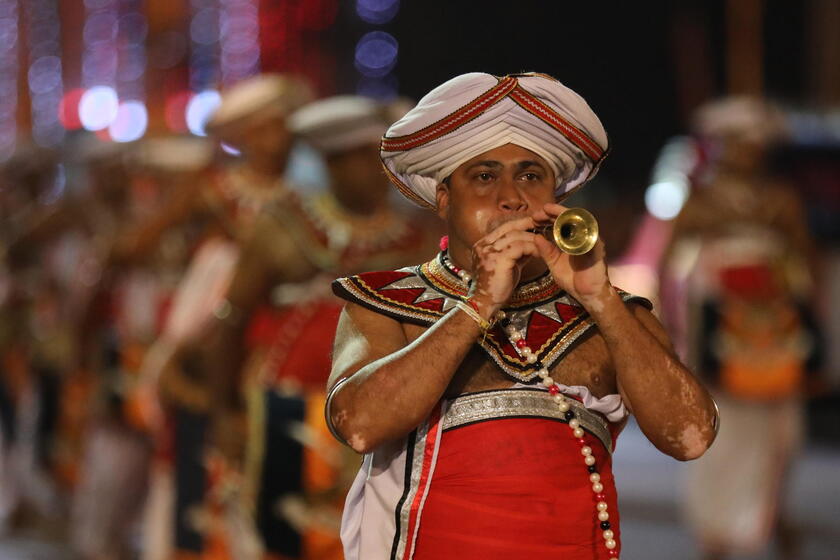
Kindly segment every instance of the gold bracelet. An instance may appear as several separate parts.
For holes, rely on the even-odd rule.
[[[486,320],[471,306],[469,304],[462,301],[458,301],[455,305],[459,309],[465,313],[477,323],[481,329],[481,330],[486,332],[488,330],[492,327],[492,324]]]

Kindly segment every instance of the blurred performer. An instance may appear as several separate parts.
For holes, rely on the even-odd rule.
[[[69,535],[74,546],[87,559],[123,554],[142,493],[148,449],[141,435],[126,423],[121,413],[128,334],[135,322],[137,307],[126,305],[121,288],[127,288],[126,275],[110,259],[121,225],[129,221],[138,206],[124,162],[124,150],[88,137],[77,148],[77,162],[85,167],[86,183],[66,185],[63,165],[57,166],[54,184],[40,197],[38,206],[8,247],[8,262],[18,268],[15,278],[31,292],[31,315],[23,324],[32,328],[32,372],[37,374],[40,388],[49,377],[55,398],[53,407],[40,403],[30,406],[30,413],[52,418],[57,430],[49,440],[51,465],[62,488],[73,493]],[[147,298],[142,309],[154,315],[154,298]],[[32,464],[30,478],[40,472]],[[49,488],[49,480],[40,481],[43,489]],[[53,514],[63,510],[54,503]]]
[[[243,251],[227,298],[216,314],[221,319],[209,360],[216,370],[217,394],[216,442],[230,466],[244,465],[244,482],[268,558],[341,559],[338,529],[342,500],[350,481],[346,452],[330,438],[323,418],[324,386],[330,370],[330,349],[341,304],[328,290],[334,277],[373,266],[398,266],[432,253],[435,236],[418,222],[399,215],[389,201],[389,185],[378,161],[378,142],[387,126],[385,111],[375,100],[347,95],[315,102],[289,117],[292,130],[324,155],[330,180],[327,192],[274,205],[265,211]],[[247,409],[247,429],[242,421],[243,408]],[[243,340],[247,346],[247,359],[241,349]]]
[[[67,323],[69,307],[63,299],[62,289],[67,288],[68,271],[61,259],[68,253],[57,243],[44,243],[34,231],[34,225],[51,211],[60,197],[61,177],[56,154],[32,147],[24,147],[0,169],[0,534],[14,528],[18,521],[56,521],[61,513],[57,490],[51,475],[55,464],[55,425],[60,379],[72,359],[71,336]],[[66,249],[77,245],[65,242]]]
[[[212,321],[213,311],[226,291],[242,240],[248,238],[258,216],[268,206],[282,204],[292,195],[283,178],[293,138],[286,125],[286,116],[311,98],[309,88],[295,78],[278,75],[260,75],[240,82],[223,93],[222,102],[207,124],[208,133],[241,154],[234,164],[178,193],[157,219],[135,236],[136,244],[143,247],[174,224],[197,214],[207,216],[204,238],[175,294],[163,332],[144,363],[144,383],[152,387],[157,386],[166,410],[165,422],[154,409],[145,411],[150,422],[161,427],[151,501],[147,511],[145,559],[168,559],[174,554],[185,559],[213,554],[216,533],[202,504],[213,472],[204,451],[209,401],[206,369],[190,359],[189,345],[200,342]],[[174,498],[167,488],[174,489]],[[246,534],[239,541],[247,542]]]
[[[209,162],[211,153],[205,140],[167,138],[150,140],[132,146],[126,157],[128,176],[120,188],[132,197],[132,212],[118,223],[104,266],[102,289],[106,306],[111,312],[103,319],[106,345],[105,361],[98,367],[97,382],[104,384],[105,405],[98,409],[85,434],[86,445],[72,511],[72,535],[75,548],[86,558],[135,557],[138,543],[137,535],[146,494],[152,453],[150,426],[145,410],[150,399],[140,383],[140,368],[147,350],[159,333],[173,290],[188,262],[189,255],[202,231],[201,220],[188,220],[172,224],[156,236],[153,242],[139,236],[165,207],[162,203],[169,191],[195,181]],[[69,386],[66,400],[85,407],[87,400],[79,391]]]
[[[795,192],[769,171],[766,160],[768,149],[785,137],[785,123],[779,110],[758,99],[731,98],[700,108],[695,123],[702,163],[694,174],[694,189],[673,227],[673,236],[665,258],[663,299],[673,325],[686,334],[690,360],[715,388],[723,422],[715,447],[689,470],[686,510],[688,521],[710,559],[732,554],[761,552],[775,531],[785,559],[795,557],[794,539],[781,515],[787,473],[803,439],[802,399],[806,373],[814,366],[816,335],[807,308],[811,280],[809,271],[810,243],[802,206]]]
[[[145,433],[126,414],[127,399],[136,375],[137,357],[154,337],[163,302],[158,276],[147,272],[148,265],[146,261],[113,258],[121,233],[127,224],[140,219],[153,202],[136,183],[127,159],[130,147],[117,147],[90,137],[80,148],[80,155],[86,165],[87,193],[77,210],[92,223],[90,242],[95,258],[75,263],[87,276],[79,283],[91,291],[90,296],[80,301],[81,318],[70,324],[82,334],[78,346],[78,368],[63,387],[61,414],[62,447],[69,447],[69,456],[63,458],[63,476],[74,482],[70,516],[70,540],[76,552],[84,559],[112,558],[131,555],[136,542],[134,538],[146,483],[151,448]],[[70,292],[67,299],[78,299]]]
[[[646,435],[661,451],[684,461],[700,456],[712,442],[716,420],[712,398],[672,353],[667,335],[650,312],[648,301],[614,289],[607,275],[602,241],[585,255],[569,256],[536,230],[550,225],[563,209],[555,201],[587,183],[607,154],[607,136],[598,118],[582,98],[550,76],[535,73],[501,77],[472,72],[452,79],[428,93],[413,110],[390,128],[382,141],[381,157],[395,185],[410,199],[436,212],[448,229],[448,248],[424,264],[337,279],[333,290],[347,301],[339,319],[326,415],[336,435],[365,457],[343,510],[342,535],[347,560],[474,558],[511,559],[554,558],[581,560],[616,558],[620,550],[620,529],[610,455],[630,409]]]

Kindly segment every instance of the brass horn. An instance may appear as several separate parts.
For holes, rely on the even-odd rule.
[[[590,212],[582,208],[570,208],[559,215],[556,219],[553,226],[553,237],[556,244],[562,251],[572,255],[581,255],[590,251],[596,245],[599,235],[599,230],[597,220]]]

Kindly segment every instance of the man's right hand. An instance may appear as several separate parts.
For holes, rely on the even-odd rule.
[[[524,217],[504,223],[481,239],[473,246],[472,255],[473,281],[470,294],[472,300],[477,304],[480,314],[488,320],[509,301],[520,279],[522,268],[530,257],[539,256],[539,252],[535,243],[536,234],[528,231],[537,225],[531,217]]]

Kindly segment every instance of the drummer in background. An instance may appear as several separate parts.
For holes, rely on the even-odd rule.
[[[207,369],[193,357],[192,346],[201,344],[213,320],[213,312],[226,290],[243,241],[248,238],[260,215],[268,206],[284,204],[293,194],[285,178],[293,137],[286,125],[286,116],[312,98],[310,88],[294,76],[263,74],[241,81],[222,93],[221,104],[211,117],[206,128],[211,137],[239,156],[206,171],[202,178],[175,191],[156,219],[137,235],[137,245],[145,246],[175,224],[198,217],[204,220],[203,237],[176,292],[162,333],[143,365],[145,381],[157,384],[166,414],[165,429],[159,434],[157,455],[170,461],[170,473],[158,460],[159,483],[164,486],[166,477],[174,477],[174,496],[161,490],[149,512],[146,533],[149,537],[144,553],[146,558],[170,558],[172,554],[193,557],[197,554],[226,554],[229,545],[204,500],[215,475],[215,466],[207,457],[205,446],[210,400]],[[244,533],[237,542],[246,547],[255,540]]]
[[[323,417],[324,389],[330,369],[331,347],[341,304],[329,291],[334,277],[371,267],[400,266],[434,254],[437,234],[415,217],[402,215],[392,204],[389,185],[378,158],[378,143],[392,118],[385,106],[375,100],[354,96],[340,96],[315,102],[289,116],[290,129],[324,156],[330,182],[320,194],[290,198],[283,204],[275,204],[262,214],[242,252],[227,297],[216,313],[220,321],[208,354],[217,387],[215,405],[217,443],[229,465],[240,471],[255,510],[256,523],[267,552],[287,558],[342,558],[338,530],[342,502],[349,480],[347,453],[328,435]]]
[[[703,458],[689,466],[685,507],[686,520],[709,560],[736,554],[760,554],[774,535],[783,558],[797,558],[796,536],[784,516],[784,496],[788,473],[803,443],[803,398],[809,377],[819,367],[819,337],[809,309],[812,281],[810,261],[812,248],[801,202],[795,190],[771,172],[766,160],[769,150],[786,138],[786,123],[780,110],[763,100],[752,98],[730,98],[704,105],[695,115],[694,132],[700,156],[690,197],[674,223],[673,235],[664,259],[663,304],[670,327],[685,335],[689,361],[713,388],[723,420],[716,444]]]

